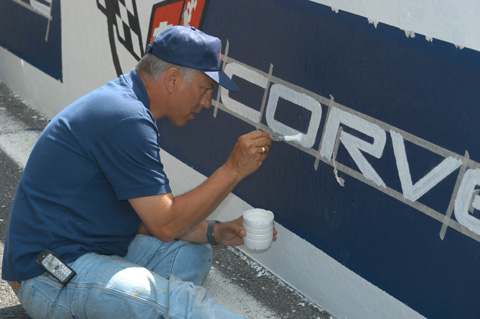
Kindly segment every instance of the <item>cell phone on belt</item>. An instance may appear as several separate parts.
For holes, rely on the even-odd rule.
[[[65,263],[58,257],[50,251],[45,249],[38,253],[36,257],[38,263],[49,273],[64,286],[76,275],[76,272]]]

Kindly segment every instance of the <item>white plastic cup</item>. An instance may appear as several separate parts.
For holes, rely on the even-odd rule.
[[[243,238],[244,242],[244,244],[248,249],[255,250],[264,250],[268,249],[271,245],[273,237],[269,239],[260,241],[253,240],[248,238],[248,236],[247,236]]]
[[[243,226],[246,231],[246,236],[243,238],[245,247],[249,249],[256,250],[264,250],[269,248],[271,244],[273,239],[274,217],[273,213],[270,211],[262,209],[251,209],[244,212],[243,216],[244,218],[243,222]]]
[[[248,226],[244,224],[243,227],[246,230],[247,234],[263,235],[269,233],[273,232],[273,226],[268,228],[253,228]]]
[[[247,232],[248,236],[249,239],[257,241],[261,241],[274,238],[273,237],[273,231],[266,234],[252,234]]]
[[[243,223],[247,226],[254,228],[269,228],[273,227],[274,220],[274,216],[272,212],[267,210],[261,209],[252,209],[245,211],[243,215],[244,219]]]

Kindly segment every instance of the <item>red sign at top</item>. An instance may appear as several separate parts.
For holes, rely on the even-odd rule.
[[[198,29],[201,29],[208,2],[208,0],[170,0],[161,2],[153,6],[150,22],[149,32],[147,40],[148,44],[152,41],[156,34],[174,25],[179,25],[192,26]]]

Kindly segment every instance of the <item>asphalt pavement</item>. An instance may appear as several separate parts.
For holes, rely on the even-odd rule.
[[[289,286],[260,265],[251,260],[237,248],[215,246],[213,250],[214,256],[213,265],[204,285],[207,290],[213,298],[234,312],[251,319],[286,318],[292,318],[328,319],[333,317]],[[0,190],[0,273],[3,256],[3,250],[12,203],[18,183],[32,147],[41,132],[48,123],[49,119],[24,102],[10,91],[5,84],[0,82]],[[0,318],[28,318],[7,282],[0,280]]]

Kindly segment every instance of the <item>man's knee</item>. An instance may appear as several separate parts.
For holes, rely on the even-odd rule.
[[[211,266],[213,257],[212,250],[210,244],[199,244],[189,243],[188,248],[190,250],[189,253],[191,256],[192,262],[192,266],[200,268],[199,271],[202,267],[207,274]]]
[[[110,279],[106,285],[106,289],[114,289],[122,292],[126,294],[135,296],[140,295],[147,295],[151,293],[155,293],[155,286],[159,284],[155,279],[152,273],[146,269],[142,267],[129,267],[122,270],[117,273]]]
[[[211,245],[209,244],[203,244],[202,247],[205,263],[205,267],[207,267],[207,274],[212,264],[213,259],[213,255]]]
[[[187,243],[178,250],[173,262],[171,273],[185,281],[191,281],[200,286],[209,272],[212,262],[212,250],[209,244],[203,244]]]

